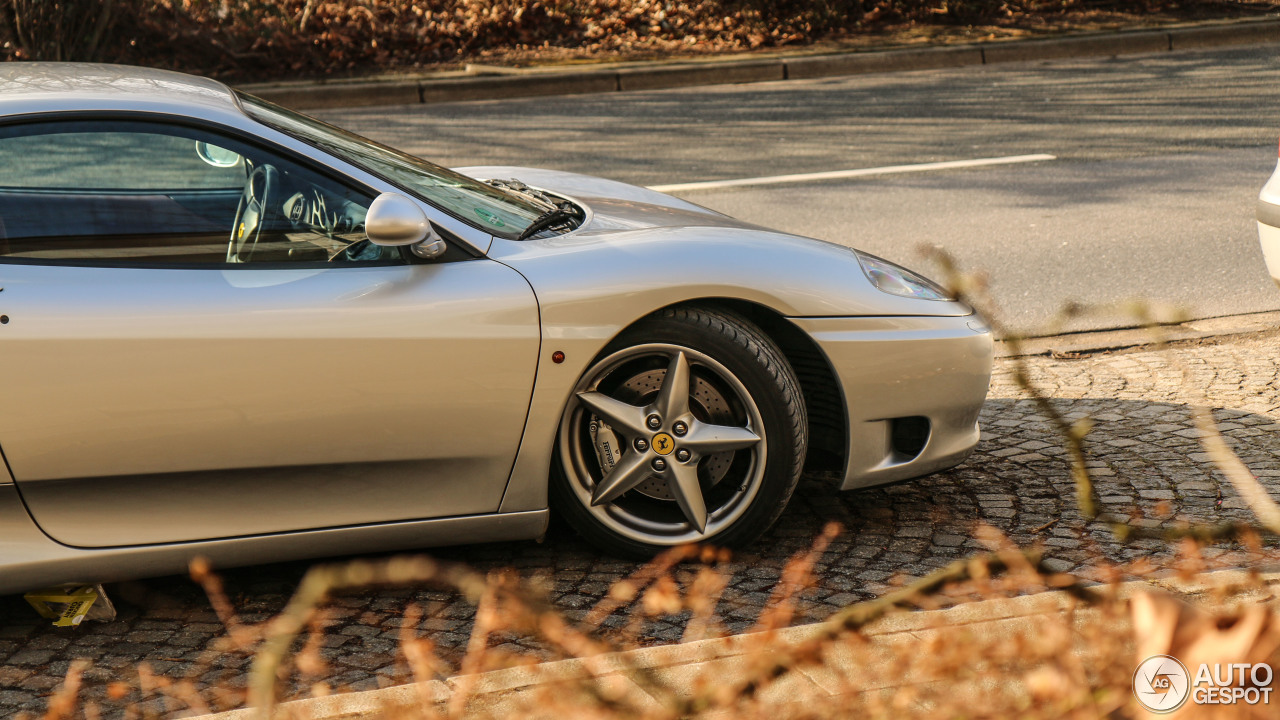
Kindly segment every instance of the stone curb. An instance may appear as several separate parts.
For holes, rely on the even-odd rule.
[[[454,71],[419,77],[244,85],[243,90],[290,107],[310,109],[468,101],[551,95],[618,92],[789,80],[1079,57],[1101,57],[1275,42],[1280,41],[1280,19],[1215,22],[1158,29],[1138,29],[1027,40],[997,40],[973,44],[813,55],[781,54],[766,58],[719,57],[696,61],[614,63],[584,66],[552,66],[522,69],[472,66],[473,73]]]
[[[1143,328],[1127,328],[1123,329],[1063,334],[1021,340],[1020,352],[1015,352],[1007,341],[996,341],[995,357],[1008,357],[1041,355],[1068,356],[1076,354],[1141,347],[1155,344],[1157,339],[1151,330]],[[1280,311],[1268,311],[1195,320],[1162,328],[1163,339],[1169,342],[1203,339],[1258,332],[1280,328]]]
[[[746,634],[674,645],[657,646],[593,657],[564,660],[488,672],[469,677],[455,676],[447,679],[288,702],[277,707],[274,717],[316,720],[371,720],[385,715],[388,710],[446,702],[459,687],[466,687],[473,702],[481,706],[512,702],[514,697],[543,686],[590,677],[629,684],[626,692],[639,694],[642,701],[654,701],[621,673],[628,668],[648,668],[665,680],[678,686],[685,677],[692,677],[709,664],[728,665],[741,655],[759,650],[762,634]],[[1073,599],[1062,591],[1051,591],[1031,595],[971,602],[940,610],[892,613],[863,629],[863,635],[887,643],[917,641],[920,633],[939,627],[966,627],[976,635],[1002,635],[1018,631],[1024,618],[1065,611],[1073,605]],[[1247,585],[1250,575],[1244,570],[1225,570],[1206,574],[1189,583],[1171,577],[1118,584],[1118,596],[1123,598],[1143,589],[1173,593],[1192,603],[1212,596],[1215,588]],[[796,644],[811,638],[826,629],[826,622],[783,629],[766,641],[772,644]],[[788,689],[788,693],[800,689],[827,695],[820,672],[800,672]],[[201,716],[195,720],[256,720],[261,717],[251,708]],[[1267,585],[1280,585],[1280,571],[1262,573],[1261,578]]]

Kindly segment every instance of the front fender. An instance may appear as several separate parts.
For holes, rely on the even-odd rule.
[[[546,508],[546,479],[560,416],[578,379],[606,344],[637,320],[664,307],[699,299],[737,299],[762,305],[788,317],[919,316],[965,316],[973,312],[962,303],[931,301],[895,296],[879,291],[867,279],[854,253],[846,247],[772,232],[720,227],[666,228],[594,233],[582,231],[550,239],[520,242],[496,240],[489,256],[525,275],[538,297],[543,335],[542,347],[528,423],[500,512],[510,512]],[[555,365],[548,360],[557,351],[565,353],[563,362]]]

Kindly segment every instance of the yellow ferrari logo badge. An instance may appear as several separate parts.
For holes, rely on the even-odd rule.
[[[673,438],[667,433],[659,433],[653,437],[652,446],[655,452],[660,455],[669,455],[675,448],[675,443]]]
[[[245,227],[244,223],[241,223],[238,228],[237,239],[243,238]]]

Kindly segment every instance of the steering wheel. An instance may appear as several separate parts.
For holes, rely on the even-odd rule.
[[[268,212],[276,196],[279,185],[279,173],[275,167],[265,163],[255,168],[246,181],[238,206],[228,245],[226,263],[240,263],[250,261],[255,249]]]

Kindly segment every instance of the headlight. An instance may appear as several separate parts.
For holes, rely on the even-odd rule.
[[[939,285],[918,274],[878,257],[855,250],[856,255],[865,273],[872,283],[881,291],[899,296],[930,300],[948,301],[953,299]]]

